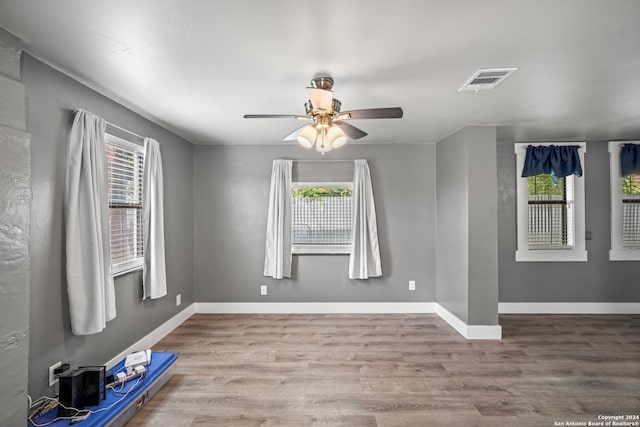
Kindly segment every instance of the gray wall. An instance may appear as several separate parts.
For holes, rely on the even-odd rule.
[[[496,127],[466,127],[436,144],[437,182],[437,302],[467,324],[476,325],[496,325],[498,321],[498,277],[497,204],[495,195],[497,191],[496,162]]]
[[[474,325],[498,325],[498,250],[497,189],[496,128],[491,126],[469,128],[468,146],[469,210],[469,315],[468,323]]]
[[[29,285],[30,275],[29,232],[31,188],[30,135],[26,133],[25,88],[20,79],[20,60],[21,54],[19,41],[0,29],[0,373],[2,377],[0,384],[0,426],[16,426],[26,424],[27,364],[29,345]]]
[[[592,231],[594,239],[586,241],[588,262],[515,262],[515,252],[517,244],[516,225],[515,158],[513,142],[498,143],[497,155],[498,162],[499,262],[499,298],[502,302],[640,302],[640,261],[608,261],[608,253],[610,246],[610,194],[609,157],[607,141],[588,141],[585,157],[586,229]]]
[[[468,202],[469,185],[468,178],[466,140],[462,132],[458,132],[436,144],[437,184],[437,302],[463,321],[468,323],[468,306],[469,302],[468,285],[469,263],[468,240]]]
[[[428,145],[394,144],[390,145],[362,145],[352,142],[322,158],[316,151],[307,151],[296,145],[262,147],[252,146],[196,146],[195,151],[195,255],[196,300],[200,302],[240,302],[263,301],[303,302],[344,301],[352,302],[435,301],[435,147]],[[292,279],[277,280],[263,277],[264,242],[272,160],[277,158],[308,159],[346,159],[365,158],[369,162],[375,196],[383,273],[383,277],[366,280],[348,280],[348,255],[293,255]],[[294,179],[339,181],[352,178],[352,165],[337,163],[294,163]],[[259,284],[268,284],[268,296],[259,296]],[[408,280],[416,280],[416,291],[408,291]]]
[[[163,323],[193,301],[193,145],[154,124],[107,98],[25,54],[23,58],[23,77],[27,90],[27,126],[32,135],[32,181],[31,252],[32,264],[30,310],[30,323],[29,392],[34,398],[52,390],[47,389],[47,367],[59,360],[69,362],[73,365],[104,363]],[[120,277],[115,280],[117,317],[107,324],[106,330],[98,334],[87,336],[75,336],[71,334],[64,271],[63,206],[63,188],[67,140],[72,121],[71,107],[81,107],[103,117],[108,121],[138,134],[155,138],[159,141],[163,159],[165,207],[165,228],[168,296],[158,300],[141,301],[141,275],[138,271]],[[175,296],[182,293],[182,306],[176,307]]]

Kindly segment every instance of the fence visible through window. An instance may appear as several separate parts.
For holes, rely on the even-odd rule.
[[[326,246],[341,246],[350,244],[352,227],[352,191],[349,187],[313,186],[294,186],[292,190],[293,196],[292,219],[292,244],[297,245]]]
[[[530,248],[534,249],[572,247],[574,243],[573,232],[573,177],[557,178],[550,175],[540,175],[528,178],[528,243]]]
[[[632,175],[622,178],[622,204],[623,210],[622,233],[622,244],[624,248],[640,248],[640,175]]]

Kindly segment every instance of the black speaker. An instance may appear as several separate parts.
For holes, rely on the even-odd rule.
[[[83,400],[84,372],[83,370],[73,370],[65,373],[59,376],[59,396],[58,417],[68,417],[73,416],[77,413],[76,409],[84,409]],[[66,409],[65,407],[70,408],[74,409]]]
[[[88,366],[78,368],[84,371],[83,390],[83,402],[85,406],[95,406],[100,404],[105,398],[105,378],[106,366]]]

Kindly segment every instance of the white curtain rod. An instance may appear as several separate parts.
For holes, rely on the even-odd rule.
[[[143,141],[144,141],[145,137],[142,136],[123,128],[112,123],[107,121],[105,121],[107,125],[111,127],[119,130],[126,133],[138,138]],[[78,107],[75,107],[71,109],[75,112],[77,112],[81,110],[85,111],[89,110],[85,110]]]

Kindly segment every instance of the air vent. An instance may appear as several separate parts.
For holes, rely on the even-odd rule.
[[[499,68],[494,69],[486,69],[477,71],[460,87],[459,92],[466,91],[491,90],[495,88],[499,84],[516,71],[519,69],[517,68]]]

